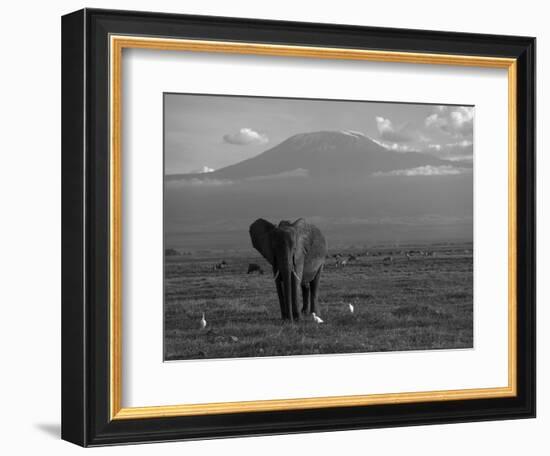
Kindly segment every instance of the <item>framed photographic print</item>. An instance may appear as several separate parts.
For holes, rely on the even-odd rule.
[[[62,17],[63,272],[62,303],[62,438],[82,446],[535,417],[535,73],[535,38],[86,9]]]

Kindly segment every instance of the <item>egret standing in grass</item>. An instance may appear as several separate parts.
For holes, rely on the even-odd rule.
[[[318,324],[324,323],[324,322],[320,317],[316,315],[317,314],[313,312],[312,315],[314,322]]]
[[[205,319],[205,315],[203,311],[202,316],[202,317],[200,321],[200,325],[201,329],[205,329],[207,325],[207,321]]]
[[[348,305],[350,313],[352,313],[353,315],[354,311],[354,306],[350,303],[348,303]]]

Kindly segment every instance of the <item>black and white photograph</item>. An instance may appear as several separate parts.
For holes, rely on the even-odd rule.
[[[420,104],[412,103],[164,93],[164,360],[180,360],[473,348],[473,220],[474,106]]]
[[[37,10],[38,14],[11,13],[6,30],[29,17],[32,31],[14,42],[13,71],[3,72],[24,84],[6,84],[10,116],[22,126],[6,130],[13,138],[4,156],[20,161],[5,174],[14,222],[3,224],[17,234],[4,236],[11,271],[5,308],[16,310],[5,333],[7,362],[19,374],[6,377],[8,445],[29,450],[55,445],[57,454],[79,447],[118,446],[140,452],[137,444],[158,442],[159,451],[213,454],[303,453],[326,453],[364,447],[387,454],[476,453],[488,442],[504,454],[539,453],[544,428],[537,356],[549,343],[536,327],[539,263],[548,259],[535,232],[541,227],[540,162],[537,158],[537,108],[550,106],[536,97],[541,39],[548,30],[533,1],[513,10],[499,9],[498,21],[491,21],[497,5],[476,3],[448,12],[407,2],[361,5],[288,2],[287,8],[258,2],[186,2],[184,6],[140,4],[107,6],[91,5]],[[24,387],[37,372],[43,373],[36,389]],[[43,70],[30,86],[25,74]],[[48,296],[60,304],[61,312],[52,312]],[[31,105],[40,120],[29,127]],[[22,254],[37,245],[41,255]]]

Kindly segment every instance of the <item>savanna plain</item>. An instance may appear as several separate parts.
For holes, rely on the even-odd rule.
[[[200,359],[300,355],[471,348],[473,344],[473,251],[471,243],[443,243],[344,249],[329,252],[321,280],[319,303],[322,324],[317,324],[309,314],[293,324],[281,321],[279,305],[270,265],[252,251],[216,252],[212,251],[190,252],[169,251],[165,257],[164,357],[166,361]],[[258,264],[264,271],[247,273],[250,263]],[[204,312],[207,327],[201,328],[201,317]]]

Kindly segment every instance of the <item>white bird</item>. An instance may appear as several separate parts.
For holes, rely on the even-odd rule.
[[[207,325],[207,321],[205,319],[205,315],[203,311],[202,316],[202,317],[200,321],[200,325],[201,329],[205,329],[205,328]]]
[[[350,313],[352,313],[353,315],[354,311],[354,306],[350,303],[348,303],[348,305]]]
[[[314,313],[312,313],[312,316],[315,323],[319,324],[324,323],[324,321]]]

